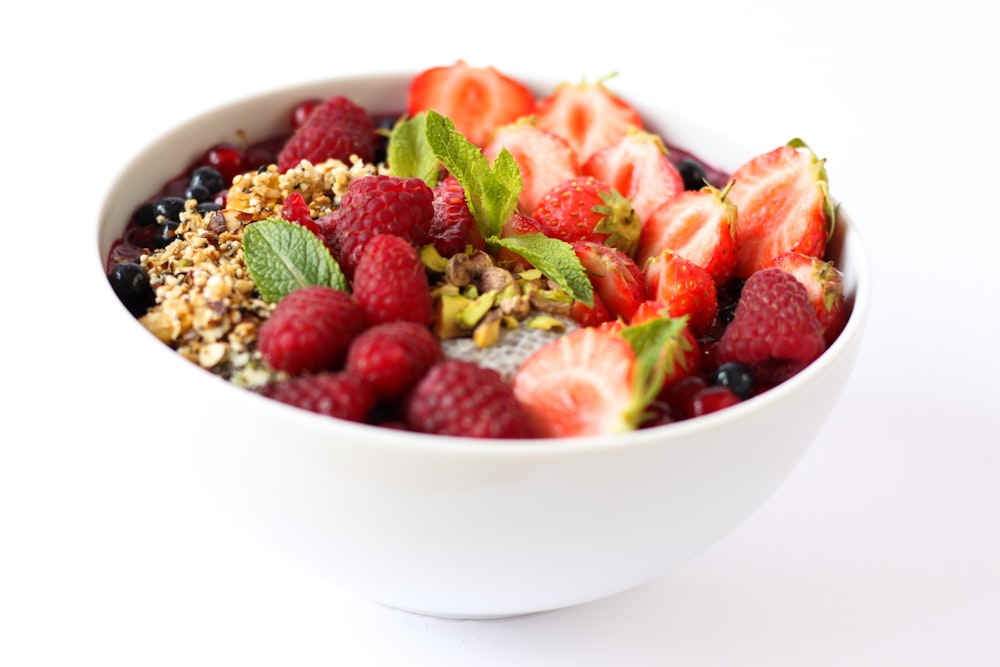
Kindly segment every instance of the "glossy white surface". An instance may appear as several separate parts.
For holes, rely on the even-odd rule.
[[[454,622],[416,616],[368,602],[251,537],[226,510],[207,501],[188,462],[204,454],[205,435],[166,427],[137,440],[148,415],[124,415],[112,425],[99,416],[109,405],[148,396],[149,412],[166,420],[211,399],[140,381],[112,357],[131,351],[101,326],[113,314],[99,304],[64,300],[74,276],[91,267],[92,221],[102,190],[138,148],[192,114],[251,92],[340,74],[466,59],[528,71],[538,70],[537,49],[506,47],[470,28],[464,13],[438,13],[440,39],[415,42],[411,20],[384,26],[385,44],[372,44],[371,30],[338,32],[332,46],[310,43],[303,59],[291,48],[237,67],[234,54],[267,48],[218,39],[235,15],[185,2],[171,3],[174,14],[104,23],[92,18],[112,12],[92,3],[25,20],[0,46],[12,67],[5,69],[6,180],[21,179],[38,154],[69,156],[49,173],[69,174],[85,162],[101,176],[58,178],[65,215],[31,212],[31,193],[10,207],[2,275],[6,290],[4,328],[7,434],[0,446],[0,526],[3,534],[0,661],[6,664],[72,665],[88,655],[110,664],[609,665],[993,665],[1000,659],[1000,538],[995,527],[1000,497],[1000,431],[993,416],[1000,359],[989,338],[1000,331],[997,313],[983,303],[994,287],[998,233],[988,205],[1000,149],[998,92],[992,85],[997,8],[960,0],[939,8],[875,0],[819,10],[800,3],[716,4],[669,7],[634,25],[629,54],[616,59],[576,37],[554,38],[551,10],[531,4],[541,27],[527,26],[517,1],[490,22],[495,35],[517,34],[520,45],[556,38],[552,75],[596,77],[617,69],[620,81],[650,81],[652,102],[682,102],[698,120],[763,149],[798,134],[827,157],[834,191],[863,229],[872,254],[876,288],[870,325],[846,390],[794,473],[748,521],[707,551],[660,577],[615,597],[565,610],[501,621]],[[54,44],[67,57],[51,70],[30,55]],[[224,43],[218,71],[202,75],[205,57]],[[299,4],[309,16],[334,14],[327,4]],[[957,267],[962,271],[924,279],[926,267]],[[209,28],[209,36],[191,29],[196,16]],[[11,327],[13,312],[30,325]]]

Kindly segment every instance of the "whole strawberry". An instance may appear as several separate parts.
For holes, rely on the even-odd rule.
[[[374,236],[380,234],[393,234],[419,247],[427,243],[434,216],[433,190],[420,178],[403,178],[385,175],[369,175],[352,181],[341,201],[338,209],[317,220],[327,245],[347,277],[353,276],[363,247]]]
[[[643,269],[647,298],[658,302],[664,306],[672,317],[689,316],[688,325],[696,337],[704,336],[710,331],[716,318],[718,307],[718,292],[712,277],[705,268],[670,250],[664,250],[658,255],[650,259]]]
[[[434,366],[415,387],[406,400],[404,412],[406,425],[413,430],[440,435],[491,438],[532,438],[538,435],[529,416],[515,397],[511,388],[496,371],[469,361],[449,359]]]
[[[346,369],[363,380],[373,388],[381,401],[390,402],[401,398],[424,376],[429,369],[443,358],[440,340],[426,326],[406,321],[395,321],[374,326],[358,336],[347,352]]]
[[[315,164],[331,159],[337,159],[347,164],[353,154],[367,163],[373,160],[379,137],[375,127],[367,111],[346,97],[333,96],[313,108],[302,126],[298,128],[285,144],[278,156],[278,169],[283,172],[296,167],[303,159]]]
[[[823,332],[806,289],[794,276],[779,268],[773,267],[755,272],[746,281],[732,320],[724,332],[716,350],[716,357],[719,363],[737,361],[750,367],[754,372],[757,383],[764,386],[776,384],[792,376],[818,357],[825,349]]]
[[[470,245],[481,250],[485,250],[485,242],[477,228],[476,222],[466,200],[465,190],[456,177],[448,175],[433,189],[433,217],[429,231],[429,240],[441,256],[446,258],[465,251],[466,247]]]
[[[269,385],[262,390],[262,395],[289,405],[327,416],[363,423],[375,405],[376,395],[366,382],[353,373],[341,371],[339,372],[326,372],[294,378]]]
[[[433,320],[433,304],[426,270],[415,248],[406,239],[390,234],[378,234],[369,240],[360,254],[353,280],[353,295],[369,325],[398,321],[407,321],[426,326]]]
[[[546,193],[536,207],[532,216],[540,230],[547,236],[560,239],[571,243],[575,241],[589,241],[601,243],[611,246],[630,256],[634,254],[639,237],[642,223],[629,201],[605,183],[591,176],[580,176],[560,183]]]
[[[293,375],[341,368],[350,344],[365,327],[364,312],[350,295],[342,291],[323,286],[312,286],[295,290],[280,300],[270,318],[260,327],[257,344],[264,361],[273,368]]]

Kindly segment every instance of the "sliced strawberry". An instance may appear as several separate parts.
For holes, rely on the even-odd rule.
[[[475,145],[484,146],[498,127],[534,112],[535,100],[532,91],[523,84],[492,67],[480,68],[472,67],[461,60],[452,65],[430,68],[417,75],[411,82],[408,98],[408,112],[411,117],[431,109],[451,119],[456,129]]]
[[[531,416],[545,437],[560,437],[609,434],[632,431],[639,421],[643,407],[634,396],[637,358],[630,344],[618,334],[624,326],[617,322],[610,322],[603,325],[576,329],[556,339],[534,353],[522,365],[513,378],[514,395]]]
[[[629,128],[641,128],[643,124],[642,118],[636,109],[613,93],[600,80],[595,83],[582,82],[578,84],[562,83],[548,96],[537,103],[536,113],[538,125],[566,138],[581,162],[585,162],[593,153],[617,142]]]
[[[833,262],[796,252],[789,252],[776,257],[773,264],[796,277],[806,288],[818,319],[823,329],[823,335],[827,345],[832,343],[843,328],[847,319],[842,272],[837,269]]]
[[[683,192],[662,204],[645,220],[640,237],[635,261],[641,266],[666,249],[672,250],[706,269],[718,287],[731,280],[735,270],[737,255],[737,208],[726,199],[728,189],[721,191],[711,186],[707,186],[700,190]]]
[[[533,216],[540,230],[548,236],[569,242],[582,241],[593,241],[614,247],[631,257],[634,253],[638,242],[642,223],[628,200],[605,183],[591,176],[580,176],[561,182],[547,192],[536,208]]]
[[[710,331],[717,313],[718,298],[715,283],[706,269],[667,249],[651,259],[643,269],[647,298],[662,303],[667,309],[671,317],[689,316],[688,325],[695,337],[701,337]]]
[[[498,128],[487,145],[483,146],[483,152],[492,162],[500,152],[501,148],[506,148],[520,167],[522,186],[519,202],[520,209],[527,215],[533,215],[536,205],[551,188],[580,174],[580,168],[576,154],[565,139],[539,127],[532,120],[523,119]]]
[[[756,271],[771,266],[775,257],[791,250],[821,258],[834,225],[835,214],[824,164],[801,140],[794,139],[786,145],[756,156],[733,173],[733,184],[728,198],[738,209],[738,256],[735,276],[744,279]]]
[[[646,131],[634,129],[625,133],[619,140],[595,153],[582,164],[582,173],[601,179],[630,199],[633,206],[644,222],[657,207],[685,190],[684,181],[678,169],[669,159],[667,150],[661,138],[657,135]]]
[[[659,394],[662,399],[673,384],[687,377],[697,375],[701,369],[702,351],[691,329],[686,325],[680,328],[664,342],[661,358],[664,374],[663,383]],[[669,310],[658,301],[647,300],[637,308],[629,324],[633,326],[664,319],[670,319]]]
[[[570,243],[586,272],[595,292],[600,298],[612,318],[620,318],[624,321],[629,321],[638,307],[646,298],[644,279],[639,268],[633,260],[621,251],[601,243],[590,241],[579,241]]]

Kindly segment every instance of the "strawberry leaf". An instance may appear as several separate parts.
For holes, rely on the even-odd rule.
[[[685,353],[690,351],[690,344],[682,335],[687,326],[688,315],[676,318],[666,317],[656,318],[640,324],[628,326],[622,329],[621,335],[632,347],[637,359],[634,391],[636,410],[644,410],[660,391],[666,378],[674,373],[676,364],[685,364]]]
[[[491,238],[488,242],[508,249],[520,255],[543,274],[552,280],[572,297],[589,307],[593,306],[593,287],[578,257],[570,244],[558,239],[548,237],[542,234],[523,234],[500,238]]]
[[[397,122],[390,133],[387,155],[388,164],[392,174],[402,178],[416,177],[421,179],[433,189],[439,182],[441,163],[427,140],[425,128],[426,116],[422,113],[411,118]]]
[[[520,170],[514,157],[504,148],[491,164],[480,149],[456,130],[451,120],[429,109],[425,119],[426,139],[439,160],[451,174],[457,178],[465,190],[467,199],[481,235],[486,239],[498,237],[502,228],[516,208],[522,185]]]
[[[348,291],[349,287],[339,265],[323,242],[311,231],[300,225],[279,219],[266,219],[249,224],[243,231],[243,250],[248,270],[262,298],[274,304],[289,293],[299,288],[316,285],[328,286],[343,291]]]

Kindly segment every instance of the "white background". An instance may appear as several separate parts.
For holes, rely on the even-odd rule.
[[[1000,664],[1000,461],[997,248],[1000,243],[997,4],[959,0],[943,3],[842,2],[560,3],[560,12],[538,2],[473,3],[437,1],[429,3],[228,3],[226,11],[198,1],[148,5],[133,17],[123,6],[88,3],[20,9],[5,22],[2,50],[3,187],[0,400],[0,663],[10,665],[550,665],[980,666]],[[647,585],[605,600],[561,611],[492,622],[447,621],[411,615],[356,598],[224,524],[169,452],[145,446],[143,429],[158,429],[158,442],[186,439],[171,400],[89,313],[87,298],[74,291],[75,276],[92,267],[94,221],[104,189],[138,147],[201,110],[268,88],[344,74],[445,64],[456,60],[572,80],[608,74],[643,82],[687,114],[763,150],[800,135],[827,160],[832,189],[858,223],[874,257],[875,300],[858,366],[822,433],[792,476],[757,514],[717,546]],[[117,396],[148,392],[148,414],[116,414]]]

